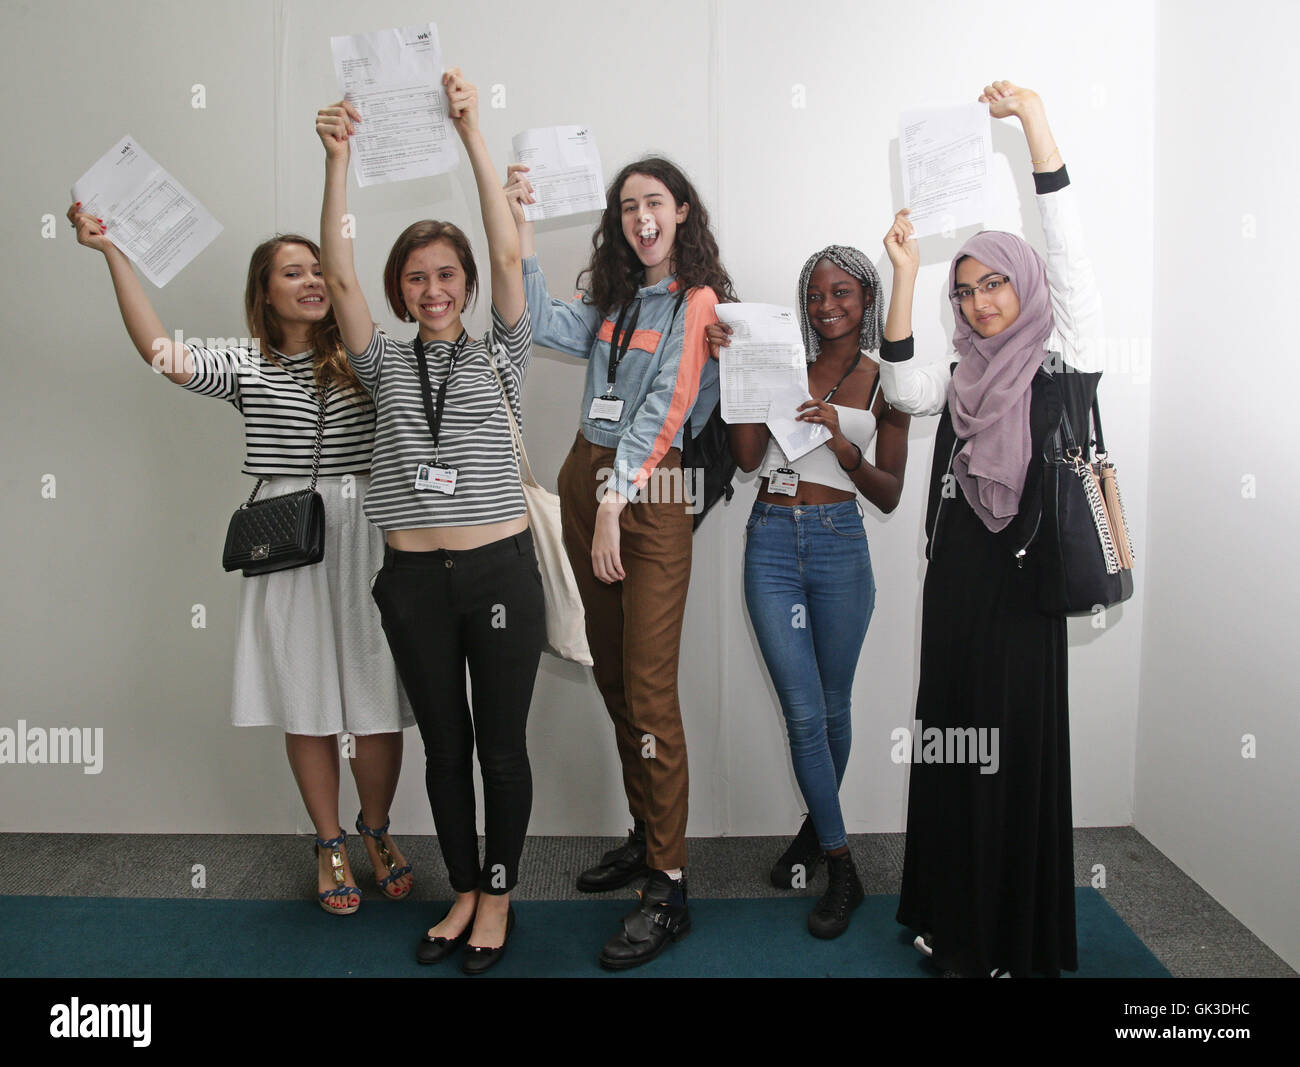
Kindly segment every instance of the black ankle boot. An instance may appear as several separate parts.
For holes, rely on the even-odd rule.
[[[623,887],[635,879],[647,873],[645,827],[644,822],[636,820],[627,840],[624,844],[605,853],[598,864],[582,872],[577,879],[577,888],[584,892],[602,892]]]
[[[865,894],[859,879],[850,853],[846,852],[840,855],[826,855],[829,880],[828,888],[808,917],[808,929],[813,936],[824,939],[836,938],[847,930],[852,912],[863,900]]]
[[[825,857],[818,841],[817,835],[810,813],[804,819],[796,837],[771,870],[770,877],[771,884],[778,889],[806,888],[811,883],[817,867]],[[795,883],[797,872],[796,867],[803,872],[803,885],[796,887]]]
[[[642,892],[639,907],[623,918],[623,931],[604,945],[600,957],[600,964],[607,969],[615,970],[631,968],[651,961],[661,953],[670,941],[679,941],[691,931],[691,921],[687,903],[687,891],[685,871],[680,881],[675,881],[662,871],[653,871]]]

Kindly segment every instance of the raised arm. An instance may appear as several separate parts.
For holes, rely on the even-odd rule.
[[[1029,150],[1031,163],[1036,174],[1060,169],[1063,165],[1055,140],[1048,125],[1042,100],[1035,91],[1017,86],[1008,81],[995,81],[985,87],[978,100],[988,105],[991,118],[1015,117],[1021,122]]]
[[[76,231],[78,243],[103,254],[107,263],[121,314],[129,336],[144,361],[177,384],[186,385],[193,376],[193,361],[184,344],[176,345],[156,313],[128,258],[108,237],[103,223],[98,219],[78,211],[80,204],[73,204],[67,214]]]
[[[492,303],[507,326],[513,328],[523,315],[526,306],[521,265],[520,238],[511,209],[494,167],[480,128],[477,89],[463,77],[458,67],[444,73],[443,83],[449,97],[451,117],[469,157],[477,187],[482,217],[489,246]]]
[[[914,227],[908,218],[909,209],[905,208],[898,212],[884,239],[884,245],[893,269],[891,297],[884,329],[879,372],[882,390],[888,402],[899,412],[918,415],[935,414],[942,410],[946,400],[950,370],[948,361],[917,367],[913,362],[912,310],[915,285],[920,259],[917,241],[914,237]]]
[[[512,214],[519,239],[523,266],[523,284],[531,323],[533,340],[538,344],[583,359],[588,359],[602,318],[598,311],[579,297],[567,302],[551,298],[535,255],[533,223],[524,218],[522,204],[536,202],[533,190],[525,175],[529,168],[521,164],[510,164],[504,192]]]
[[[374,333],[374,322],[355,273],[352,233],[354,229],[347,221],[347,172],[350,150],[349,139],[361,117],[351,103],[342,100],[317,112],[316,129],[325,149],[325,181],[320,230],[321,266],[342,340],[349,352],[356,354],[366,350]]]
[[[1077,206],[1057,143],[1048,122],[1043,102],[1038,93],[1006,81],[996,81],[985,87],[979,99],[989,105],[991,117],[1017,119],[1021,122],[1035,176],[1036,197],[1046,244],[1045,263],[1056,334],[1048,344],[1075,365],[1087,366],[1091,347],[1099,344],[1104,334],[1099,296],[1090,259],[1086,255]]]

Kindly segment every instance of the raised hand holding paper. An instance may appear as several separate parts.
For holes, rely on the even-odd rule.
[[[987,183],[992,152],[988,105],[980,102],[953,107],[909,110],[900,117],[900,151],[904,204],[911,209],[910,216],[917,238],[941,232],[951,234],[960,227],[982,223],[986,215]]]
[[[222,227],[191,194],[127,134],[71,187],[72,201],[80,203],[82,212],[104,221],[108,238],[138,266],[148,280],[161,288],[194,259],[222,231]]]
[[[512,149],[516,162],[526,165],[536,204],[521,204],[526,221],[535,221],[588,211],[599,211],[605,207],[604,183],[599,154],[590,129],[582,126],[558,126],[521,131],[512,138]]]
[[[330,37],[337,80],[346,98],[360,113],[361,121],[352,140],[352,166],[359,186],[365,186],[430,176],[454,169],[459,163],[446,94],[441,84],[443,66],[436,24],[430,23],[352,36]]]

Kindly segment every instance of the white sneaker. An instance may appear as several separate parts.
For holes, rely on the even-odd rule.
[[[928,958],[933,957],[933,948],[931,935],[922,935],[916,937],[913,942],[914,947],[920,952]]]

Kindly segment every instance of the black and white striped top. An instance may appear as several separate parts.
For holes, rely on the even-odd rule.
[[[369,520],[383,530],[479,525],[513,519],[526,512],[502,391],[488,359],[492,358],[505,385],[515,416],[522,429],[520,390],[532,349],[531,324],[526,308],[513,328],[508,328],[494,306],[491,328],[485,337],[468,343],[460,354],[447,391],[439,444],[438,465],[458,471],[454,495],[413,488],[418,465],[435,461],[432,438],[424,407],[413,341],[397,341],[375,330],[365,351],[349,354],[353,369],[374,398],[378,413],[370,486],[364,505]],[[434,341],[423,345],[433,396],[448,373],[454,342]]]
[[[278,365],[247,348],[202,349],[186,345],[194,360],[194,376],[183,387],[198,394],[228,400],[244,415],[246,451],[243,473],[256,476],[287,475],[310,475],[318,414],[318,404],[311,351],[292,356],[275,353],[283,365]],[[333,389],[328,393],[319,475],[328,476],[369,471],[375,428],[375,408],[367,395]]]

